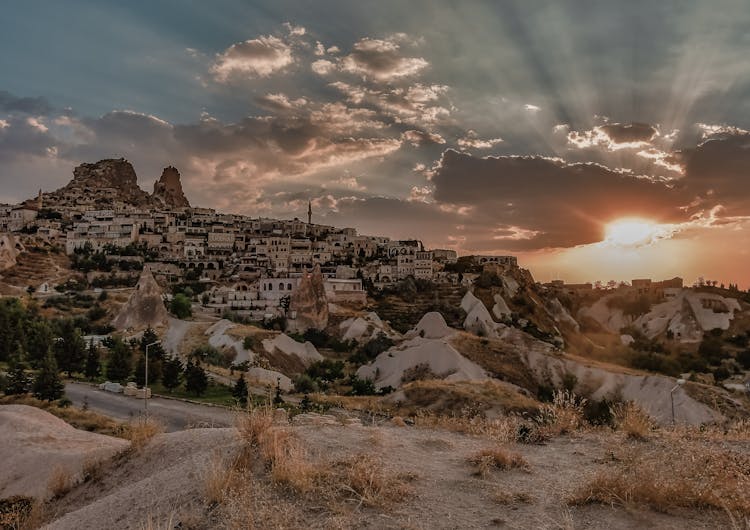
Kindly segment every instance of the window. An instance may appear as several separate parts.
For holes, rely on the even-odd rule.
[[[279,290],[282,291],[284,290],[284,285],[283,283],[279,283]]]

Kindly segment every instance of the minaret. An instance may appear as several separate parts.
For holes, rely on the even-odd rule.
[[[37,201],[37,207],[40,211],[43,207],[43,196],[41,188],[40,187]]]
[[[312,210],[311,207],[311,201],[308,201],[308,225],[312,224],[311,223]]]

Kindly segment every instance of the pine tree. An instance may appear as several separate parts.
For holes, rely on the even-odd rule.
[[[11,368],[7,377],[7,384],[4,392],[8,395],[17,395],[29,393],[31,382],[30,378],[25,370],[25,365],[21,362],[16,362]]]
[[[281,397],[280,378],[277,378],[277,383],[274,400],[273,399],[274,404],[279,405],[283,404],[284,402],[283,398]]]
[[[135,377],[135,381],[139,388],[145,386],[145,370],[146,364],[145,355],[141,354],[138,357],[136,365],[134,377]]]
[[[208,387],[208,378],[206,373],[202,366],[198,363],[194,364],[190,360],[185,369],[185,386],[187,391],[195,394],[198,396],[202,395]]]
[[[39,319],[31,321],[28,325],[27,346],[26,344],[27,358],[33,367],[38,368],[44,360],[48,352],[53,347],[53,336],[52,331],[47,321]]]
[[[106,371],[107,377],[110,381],[122,382],[129,378],[132,372],[132,352],[129,346],[117,337],[112,343],[109,354]]]
[[[61,335],[55,344],[55,355],[57,363],[61,370],[66,371],[69,378],[72,372],[80,372],[83,370],[86,357],[86,345],[81,334],[80,329],[76,328],[72,320],[67,320],[62,323],[61,331]]]
[[[98,349],[95,345],[93,339],[91,339],[87,355],[85,366],[85,375],[88,380],[92,381],[99,376],[101,372],[100,353]]]
[[[164,387],[171,391],[179,386],[181,383],[183,368],[181,361],[177,356],[169,356],[164,362],[162,379]]]
[[[234,387],[232,393],[234,398],[243,406],[247,405],[248,397],[248,387],[244,377],[244,374],[240,374]]]
[[[64,384],[60,378],[56,361],[54,356],[50,352],[45,358],[33,382],[33,395],[40,400],[52,401],[62,398],[64,394]]]

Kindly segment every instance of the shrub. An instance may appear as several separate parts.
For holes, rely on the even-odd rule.
[[[173,298],[170,304],[170,312],[180,319],[185,319],[192,316],[192,305],[190,300],[184,293],[177,293]]]
[[[482,477],[486,477],[492,469],[506,470],[516,468],[528,468],[528,462],[518,453],[513,452],[500,447],[485,449],[478,452],[469,457],[469,462],[475,466],[475,474]]]
[[[361,396],[368,395],[375,395],[378,393],[373,381],[370,379],[361,379],[353,375],[350,380],[352,388],[350,395],[357,395]]]
[[[294,386],[296,391],[300,393],[305,393],[305,394],[318,391],[318,387],[316,382],[309,375],[305,373],[306,374],[299,374],[294,380]]]

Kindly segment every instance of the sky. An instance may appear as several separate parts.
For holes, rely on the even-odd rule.
[[[192,204],[253,216],[304,218],[310,200],[315,223],[357,227],[360,233],[422,239],[427,247],[456,249],[460,254],[512,254],[541,281],[560,278],[571,282],[683,277],[688,284],[700,277],[750,288],[750,10],[743,1],[440,1],[181,1],[32,0],[4,3],[0,20],[0,202],[13,203],[66,185],[76,164],[124,156],[134,165],[141,187],[150,191],[164,166],[179,168],[185,192]]]

